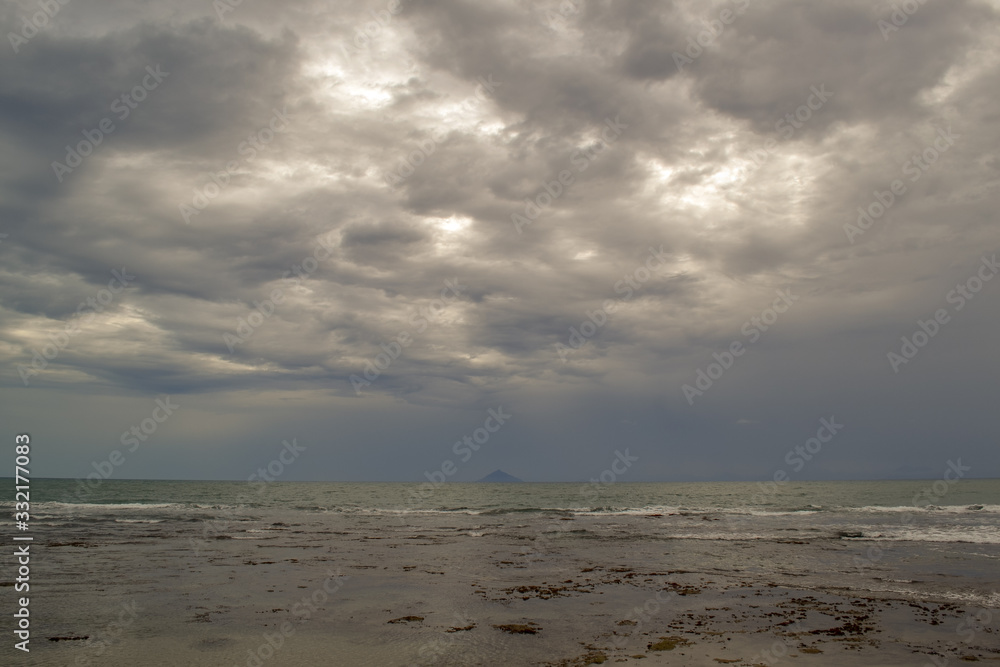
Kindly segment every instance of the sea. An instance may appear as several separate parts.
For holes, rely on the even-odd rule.
[[[1000,544],[1000,480],[976,479],[955,481],[935,480],[758,483],[754,482],[647,483],[364,483],[107,480],[91,486],[80,480],[36,479],[31,482],[33,529],[67,534],[97,524],[170,524],[179,530],[192,523],[225,524],[225,532],[234,538],[261,539],[259,531],[281,518],[287,523],[338,514],[369,517],[370,530],[395,529],[421,519],[467,517],[492,522],[556,519],[566,517],[603,519],[606,527],[632,528],[629,517],[659,518],[633,525],[643,539],[698,540],[780,540],[795,532],[849,540],[888,542],[907,541],[946,544]],[[723,521],[722,525],[690,522],[698,518]]]
[[[35,664],[255,664],[254,653],[282,617],[303,624],[273,664],[327,664],[309,661],[333,645],[351,660],[339,664],[490,664],[501,640],[482,630],[454,640],[448,628],[472,625],[529,618],[550,627],[544,648],[555,656],[578,645],[574,633],[605,632],[657,586],[701,592],[693,604],[744,605],[747,591],[795,590],[850,599],[885,599],[958,604],[971,611],[1000,609],[1000,480],[986,479],[762,483],[750,482],[649,483],[367,483],[103,480],[32,479],[31,484],[32,588],[44,637],[91,637],[41,643]],[[130,603],[146,609],[130,627],[109,639],[106,654],[92,638],[108,635],[120,608]],[[557,581],[578,583],[544,606],[515,591]],[[452,662],[417,659],[442,636],[454,643]],[[501,634],[504,651],[522,651],[527,665],[540,650]],[[325,600],[313,615],[297,600],[311,594]],[[411,616],[425,618],[422,630],[390,622]],[[4,580],[12,581],[17,564],[4,558]],[[616,572],[646,572],[643,585]],[[579,624],[559,635],[553,630],[572,617]],[[160,649],[179,653],[158,663]],[[589,602],[599,590],[602,607]],[[76,662],[75,650],[93,663]]]
[[[642,523],[644,536],[666,539],[722,540],[772,539],[786,537],[789,531],[808,531],[854,540],[1000,544],[1000,479],[805,482],[589,483],[372,483],[107,480],[91,486],[81,480],[37,479],[32,480],[32,524],[38,529],[73,529],[91,522],[140,523],[226,521],[232,533],[248,538],[260,523],[276,517],[318,517],[332,514],[359,515],[384,519],[385,525],[395,527],[415,517],[554,518],[571,517],[657,517],[663,521]],[[686,519],[700,517],[727,520],[725,532],[701,525],[694,531]],[[6,510],[13,511],[13,502],[6,502]]]

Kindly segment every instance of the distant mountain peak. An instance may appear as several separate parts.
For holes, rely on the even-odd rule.
[[[499,469],[478,480],[478,482],[522,482],[524,481],[511,475]]]

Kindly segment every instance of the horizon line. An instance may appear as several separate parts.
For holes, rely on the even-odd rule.
[[[606,483],[593,480],[561,481],[510,481],[490,482],[475,480],[465,482],[448,480],[444,482],[385,480],[263,480],[265,484],[282,483],[346,483],[414,484],[600,484],[605,486],[631,484],[664,484],[668,483],[687,484],[716,483],[765,483],[780,486],[793,483],[871,482],[926,481],[934,481],[942,479],[940,475],[932,477],[917,477],[833,479],[785,480],[776,483],[773,479],[756,480],[720,479],[688,480],[617,481]],[[102,478],[101,483],[109,481],[118,482],[158,481],[163,482],[218,482],[261,483],[242,479],[205,479],[129,478],[116,479]],[[75,481],[85,482],[87,478],[71,477],[33,477],[32,481],[48,480]],[[1000,481],[1000,477],[977,477],[967,476],[963,480],[995,480]],[[0,476],[0,479],[15,480],[15,477]]]

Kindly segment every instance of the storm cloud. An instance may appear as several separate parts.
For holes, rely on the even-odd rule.
[[[845,429],[798,475],[802,480],[934,475],[959,456],[976,477],[999,476],[994,415],[1000,294],[997,272],[1000,126],[994,102],[1000,79],[1000,5],[990,1],[810,3],[748,0],[685,2],[391,0],[372,2],[69,2],[49,17],[35,0],[16,0],[0,7],[5,52],[0,61],[0,358],[5,429],[33,434],[40,476],[82,477],[167,395],[181,406],[115,476],[244,479],[291,436],[307,444],[309,464],[289,473],[289,479],[419,480],[451,455],[452,445],[500,405],[513,416],[455,479],[472,480],[498,467],[530,481],[587,479],[599,473],[614,450],[626,446],[641,459],[630,480],[763,479],[785,465],[784,453],[814,435],[819,418],[835,418]]]

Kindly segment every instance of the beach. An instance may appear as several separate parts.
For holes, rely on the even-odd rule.
[[[110,482],[83,499],[71,497],[69,482],[52,481],[37,508],[31,582],[33,634],[25,665],[573,665],[627,663],[650,665],[940,665],[979,661],[1000,665],[999,503],[964,503],[969,498],[992,500],[999,489],[996,480],[966,480],[939,506],[865,505],[865,488],[801,483],[808,500],[855,496],[854,507],[804,502],[793,487],[743,507],[732,501],[751,485],[622,485],[579,503],[580,485],[446,485],[415,503],[417,485],[274,484],[258,497],[248,496],[246,483]],[[910,493],[920,482],[895,482],[894,497]],[[653,504],[650,498],[687,497],[688,502]]]

